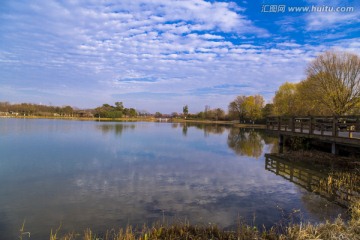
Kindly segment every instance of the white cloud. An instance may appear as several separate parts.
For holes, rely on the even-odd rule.
[[[309,31],[317,31],[325,29],[331,29],[335,27],[344,26],[351,24],[359,23],[360,19],[360,13],[357,9],[360,7],[359,3],[355,1],[331,0],[307,0],[308,6],[316,11],[306,14],[305,21],[306,19],[306,29]]]
[[[261,93],[270,101],[277,87],[285,81],[300,81],[304,76],[304,67],[317,53],[334,45],[360,52],[356,40],[342,41],[326,45],[312,46],[289,40],[269,39],[263,44],[255,42],[267,34],[266,30],[258,28],[244,14],[244,10],[234,3],[181,0],[141,0],[107,1],[100,4],[96,1],[61,1],[33,1],[31,7],[25,3],[9,1],[11,11],[0,17],[6,24],[0,31],[0,59],[1,64],[0,86],[11,86],[13,99],[21,98],[15,94],[17,86],[34,86],[49,95],[61,101],[65,98],[75,100],[76,96],[81,96],[74,105],[89,107],[89,101],[102,103],[122,99],[127,106],[156,111],[170,112],[181,108],[183,104],[190,104],[192,111],[202,110],[204,105],[209,104],[213,107],[221,107],[226,109],[228,102],[237,95]],[[240,84],[248,87],[226,89],[226,94],[220,92],[212,93],[196,92],[200,89],[209,88],[220,84]],[[57,86],[68,85],[56,94]],[[42,85],[44,81],[48,84],[46,88]],[[23,97],[30,98],[30,92]]]
[[[321,12],[317,13],[310,13],[306,16],[306,20],[307,24],[306,29],[309,31],[316,31],[326,29],[330,29],[337,26],[342,26],[350,24],[352,24],[360,22],[360,12],[349,13],[329,12]]]

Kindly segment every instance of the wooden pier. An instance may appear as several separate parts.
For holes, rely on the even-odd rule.
[[[271,117],[267,118],[266,129],[278,133],[279,135],[280,144],[282,144],[284,136],[295,137],[300,137],[317,140],[330,143],[332,144],[332,153],[336,154],[339,145],[355,147],[360,149],[360,116],[346,116],[326,117],[323,116],[319,117]]]

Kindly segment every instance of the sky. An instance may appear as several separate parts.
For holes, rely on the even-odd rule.
[[[34,0],[0,0],[0,100],[15,103],[23,102],[59,106],[69,105],[80,108],[94,108],[105,103],[123,102],[125,107],[163,113],[182,112],[183,105],[188,105],[190,114],[203,111],[206,106],[227,110],[227,106],[236,96],[260,94],[270,104],[278,87],[285,82],[298,82],[306,78],[306,66],[318,55],[327,50],[346,51],[360,55],[360,0],[242,0],[238,1],[188,0]],[[297,12],[291,7],[300,7]]]

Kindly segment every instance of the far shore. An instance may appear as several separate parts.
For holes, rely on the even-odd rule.
[[[191,123],[212,124],[216,124],[231,125],[235,127],[244,128],[248,128],[265,129],[267,125],[263,124],[240,123],[233,121],[222,121],[218,120],[218,121],[195,119],[172,118],[172,119],[165,121],[166,118],[160,118],[160,119],[152,117],[138,117],[136,118],[132,117],[112,118],[80,117],[74,117],[52,116],[0,116],[0,118],[6,118],[29,119],[52,119],[65,120],[88,121],[92,121],[111,122],[111,121],[115,122],[119,121],[120,122],[130,121],[147,122],[162,122],[185,123]]]

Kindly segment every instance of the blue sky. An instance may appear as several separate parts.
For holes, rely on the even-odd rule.
[[[205,105],[215,108],[220,107],[226,110],[229,103],[238,95],[262,94],[269,103],[280,85],[286,81],[297,82],[305,78],[305,70],[308,63],[320,53],[329,50],[344,50],[360,55],[360,1],[319,0],[266,0],[216,1],[194,0],[73,0],[62,1],[47,0],[1,0],[0,7],[0,101],[40,103],[62,106],[69,105],[81,108],[92,108],[107,103],[111,104],[121,100],[125,106],[152,112],[159,111],[163,113],[180,112],[185,104],[189,104],[189,111],[194,113],[203,110]],[[289,7],[353,7],[349,12],[291,12]]]

